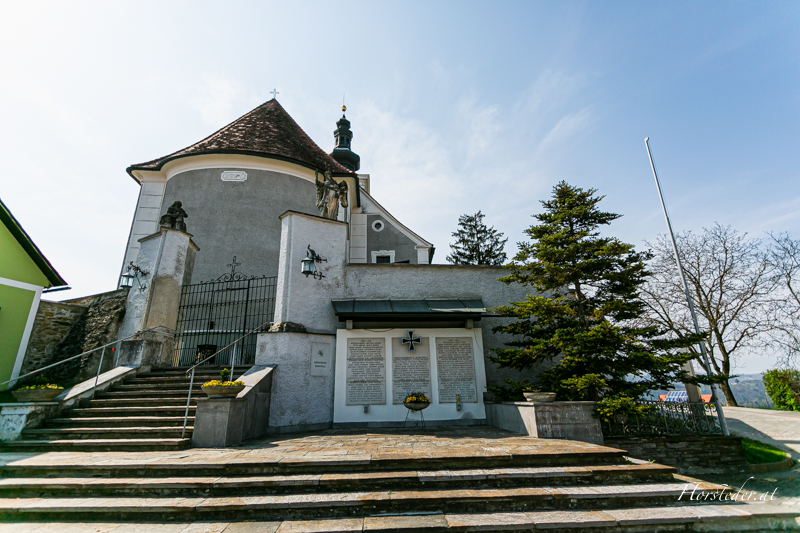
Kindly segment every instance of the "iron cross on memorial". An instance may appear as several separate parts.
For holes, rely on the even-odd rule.
[[[416,351],[415,344],[421,344],[421,337],[414,337],[413,330],[408,332],[408,338],[401,338],[401,344],[408,344],[408,351]]]

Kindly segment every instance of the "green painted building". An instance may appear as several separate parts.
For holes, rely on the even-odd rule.
[[[56,271],[23,229],[4,204],[0,200],[0,382],[15,379],[19,374],[43,289],[65,286],[66,282]],[[6,389],[9,385],[0,385],[0,389]]]

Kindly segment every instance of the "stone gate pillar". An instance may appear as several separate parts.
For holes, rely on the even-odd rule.
[[[182,287],[191,283],[194,261],[198,248],[188,233],[175,229],[161,228],[159,232],[140,239],[141,246],[135,263],[146,275],[139,275],[129,291],[124,320],[118,338],[123,338],[154,327],[162,326],[162,332],[142,334],[122,343],[116,365],[141,366],[162,364],[171,358],[173,333],[177,325],[179,303]]]

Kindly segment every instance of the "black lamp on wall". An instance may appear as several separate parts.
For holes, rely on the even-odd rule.
[[[321,279],[325,277],[322,273],[316,270],[315,263],[323,262],[327,262],[327,258],[320,257],[308,244],[307,249],[307,257],[301,260],[301,273],[307,277],[310,275],[316,279]]]
[[[147,285],[142,283],[140,278],[146,277],[149,273],[131,261],[126,269],[126,273],[121,276],[122,279],[121,286],[129,288],[133,286],[133,282],[135,279],[139,286],[139,290],[142,291],[146,290]]]

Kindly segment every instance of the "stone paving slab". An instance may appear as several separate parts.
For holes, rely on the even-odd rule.
[[[702,531],[724,533],[743,531],[742,526],[759,531],[800,531],[800,515],[777,506],[749,504],[606,510],[608,511],[567,511],[459,514],[382,515],[363,518],[349,518],[318,520],[220,522],[214,521],[179,522],[166,524],[148,523],[48,523],[0,524],[0,533],[243,533],[344,533],[370,531],[375,533],[405,531],[416,531],[429,533],[448,531],[457,532],[554,530],[595,531],[612,530],[616,533],[628,531],[642,532],[642,525],[685,526],[688,531]]]
[[[16,512],[23,516],[29,513],[101,513],[97,517],[105,516],[109,513],[129,513],[156,516],[161,513],[216,513],[246,509],[253,512],[264,511],[298,510],[306,512],[315,508],[330,510],[341,507],[348,507],[354,511],[366,506],[374,507],[382,503],[384,508],[397,510],[396,505],[411,508],[445,502],[454,506],[457,501],[469,506],[471,501],[480,506],[492,501],[525,502],[529,505],[538,502],[577,500],[596,500],[600,502],[611,499],[647,498],[656,501],[676,501],[684,493],[685,485],[678,482],[637,486],[621,485],[586,487],[530,487],[502,489],[433,490],[425,491],[347,492],[200,498],[178,497],[93,497],[71,498],[10,498],[0,499],[0,511]]]
[[[621,453],[620,450],[581,442],[550,439],[537,439],[490,427],[450,428],[433,428],[423,434],[392,430],[372,430],[366,434],[361,430],[329,430],[313,434],[285,435],[249,441],[244,445],[221,449],[197,449],[129,453],[123,452],[78,452],[66,451],[39,453],[0,453],[0,467],[41,466],[49,467],[68,466],[110,467],[115,466],[142,466],[156,468],[164,466],[190,468],[195,465],[209,467],[252,463],[313,466],[366,464],[382,461],[487,457],[505,459],[528,456],[581,454],[585,456]]]

